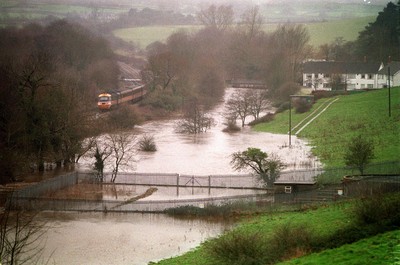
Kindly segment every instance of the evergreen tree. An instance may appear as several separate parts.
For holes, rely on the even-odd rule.
[[[359,59],[367,58],[368,61],[378,61],[387,62],[389,55],[393,61],[400,61],[400,14],[399,10],[400,5],[400,1],[396,4],[389,2],[382,12],[380,12],[375,22],[371,23],[360,33],[356,43],[356,52]]]

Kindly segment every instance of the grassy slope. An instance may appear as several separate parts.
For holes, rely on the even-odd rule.
[[[234,229],[235,233],[251,234],[255,232],[267,236],[283,224],[305,224],[317,234],[324,236],[332,235],[337,231],[346,227],[351,223],[352,202],[341,202],[325,207],[321,207],[305,211],[280,213],[267,213],[244,221]],[[335,249],[331,249],[287,261],[279,264],[285,265],[288,264],[306,264],[310,265],[325,264],[389,264],[395,264],[400,261],[400,230],[396,230],[359,241],[350,245],[345,245]],[[214,264],[206,252],[207,241],[199,247],[183,255],[161,261],[155,264],[164,265],[212,265]]]
[[[330,207],[322,207],[315,210],[311,210],[303,212],[273,213],[269,214],[264,214],[244,221],[234,230],[239,233],[252,233],[257,232],[264,235],[268,235],[279,226],[286,223],[297,224],[309,224],[309,226],[321,235],[328,235],[337,229],[345,227],[348,223],[347,213],[351,208],[351,204],[337,204]],[[205,250],[204,244],[200,246],[200,247],[181,256],[161,261],[156,264],[163,265],[184,265],[188,264],[193,265],[215,265],[208,256]]]
[[[314,147],[313,151],[316,156],[320,158],[323,163],[329,167],[340,167],[344,166],[343,156],[350,139],[354,136],[360,134],[373,140],[375,145],[375,158],[372,162],[381,162],[399,160],[400,146],[400,86],[391,90],[392,116],[388,118],[388,90],[386,89],[344,96],[339,96],[339,100],[334,103],[320,116],[315,120],[299,134],[300,137],[308,139]],[[259,131],[265,131],[279,133],[288,133],[288,127],[289,111],[277,115],[275,121],[258,125],[254,128]],[[296,114],[292,110],[292,126],[294,127],[298,122],[304,118],[308,114]],[[314,106],[311,112],[328,99],[321,99]]]
[[[320,253],[315,253],[301,258],[295,259],[285,262],[279,263],[279,265],[294,265],[305,264],[309,265],[332,264],[343,264],[350,265],[367,264],[371,265],[392,264],[400,264],[400,230],[389,232],[375,236],[370,238],[364,239],[352,244],[342,246],[336,249],[327,250]]]

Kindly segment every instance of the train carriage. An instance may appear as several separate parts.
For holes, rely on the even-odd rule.
[[[124,103],[131,102],[136,102],[142,99],[143,97],[146,93],[146,89],[145,85],[141,85],[132,88],[128,88],[122,91],[115,91],[106,93],[102,93],[98,95],[98,103],[97,103],[99,110],[105,111],[114,108],[119,105]]]

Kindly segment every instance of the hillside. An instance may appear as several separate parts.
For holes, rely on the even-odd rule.
[[[348,95],[337,96],[338,100],[333,103],[325,112],[312,122],[303,130],[298,135],[299,137],[308,140],[313,147],[313,153],[328,167],[343,167],[344,163],[343,156],[351,138],[361,134],[362,136],[373,140],[375,148],[375,157],[372,162],[377,163],[399,160],[400,144],[399,136],[400,130],[400,88],[391,88],[391,117],[389,117],[388,110],[388,90],[385,89]],[[290,115],[288,110],[278,114],[272,122],[256,125],[254,130],[261,131],[287,134]],[[301,114],[297,114],[292,110],[292,128],[305,119],[315,110],[329,99],[320,99],[315,103],[313,107],[309,112]],[[294,129],[293,134],[297,132]]]
[[[219,238],[210,240],[204,243],[199,247],[181,256],[161,261],[155,264],[166,265],[189,264],[194,265],[228,264],[245,265],[252,264],[256,265],[273,264],[393,264],[399,260],[400,240],[398,227],[399,217],[397,211],[400,201],[399,192],[394,195],[360,201],[338,202],[330,205],[306,206],[294,208],[289,212],[279,212],[271,211],[245,218],[231,231],[224,234]],[[376,221],[369,220],[367,225],[362,219],[366,216],[376,216]],[[385,207],[381,207],[376,211],[376,204],[387,203]],[[387,211],[392,213],[385,216],[382,211]],[[277,263],[277,260],[287,260],[283,263]],[[390,224],[391,229],[386,225]]]

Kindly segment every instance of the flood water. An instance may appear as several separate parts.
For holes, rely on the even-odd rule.
[[[52,259],[55,264],[128,264],[132,265],[143,264],[181,254],[197,246],[207,238],[219,235],[227,226],[222,223],[209,223],[197,220],[179,220],[159,214],[126,214],[116,213],[112,214],[90,213],[49,213],[41,217],[49,221],[50,230],[46,233],[47,241],[45,251],[45,257],[53,251]],[[221,102],[212,113],[216,123],[208,132],[198,135],[189,135],[179,134],[175,132],[176,121],[153,121],[137,127],[131,132],[139,137],[144,134],[153,135],[157,146],[157,151],[153,153],[138,152],[135,156],[135,161],[130,161],[127,167],[121,167],[120,172],[159,173],[170,173],[200,175],[218,175],[248,173],[246,172],[235,172],[230,165],[230,157],[232,153],[245,150],[249,147],[256,147],[268,153],[276,153],[292,169],[297,169],[306,164],[315,166],[320,162],[311,156],[310,148],[305,141],[292,137],[293,148],[288,148],[288,135],[279,135],[255,132],[247,127],[236,133],[222,133],[224,106]],[[201,196],[210,196],[209,190],[197,189],[165,190],[161,188],[146,200],[169,199],[177,197],[194,198]],[[81,159],[80,168],[88,169],[93,167],[94,160],[90,157]],[[235,89],[227,89],[225,100],[231,96]],[[128,197],[137,192],[139,188],[134,190],[127,190]],[[111,171],[112,167],[108,163],[106,170]],[[228,195],[232,195],[229,190],[223,190]]]
[[[258,148],[270,154],[275,153],[288,165],[288,169],[301,169],[304,165],[319,166],[318,160],[311,155],[311,147],[307,145],[307,142],[292,135],[292,148],[288,148],[289,139],[288,135],[282,135],[267,133],[253,131],[250,127],[246,126],[240,132],[232,133],[226,133],[222,131],[225,127],[224,122],[224,115],[225,107],[223,102],[210,112],[215,121],[215,125],[205,133],[196,135],[180,134],[175,132],[177,120],[156,121],[152,121],[136,127],[132,132],[138,139],[144,134],[153,136],[157,147],[157,152],[138,152],[135,156],[135,161],[132,160],[128,165],[120,169],[121,172],[160,173],[171,173],[201,175],[217,175],[245,173],[248,172],[235,172],[230,164],[231,156],[234,152],[243,151],[250,147]],[[93,158],[85,157],[80,163],[83,168],[91,168],[94,162]],[[225,95],[225,101],[238,89],[232,88],[227,88]],[[112,171],[111,162],[106,166],[106,170]],[[245,121],[247,122],[251,121],[251,116]]]
[[[44,212],[39,216],[39,220],[47,221],[49,229],[46,233],[44,238],[46,246],[43,255],[44,260],[50,257],[49,264],[72,265],[107,265],[111,264],[118,265],[138,265],[147,264],[151,261],[155,261],[182,254],[195,247],[208,238],[216,236],[224,231],[230,225],[219,223],[212,223],[200,220],[180,220],[160,214],[146,214],[132,213],[128,214],[78,213],[71,212],[63,213]]]

